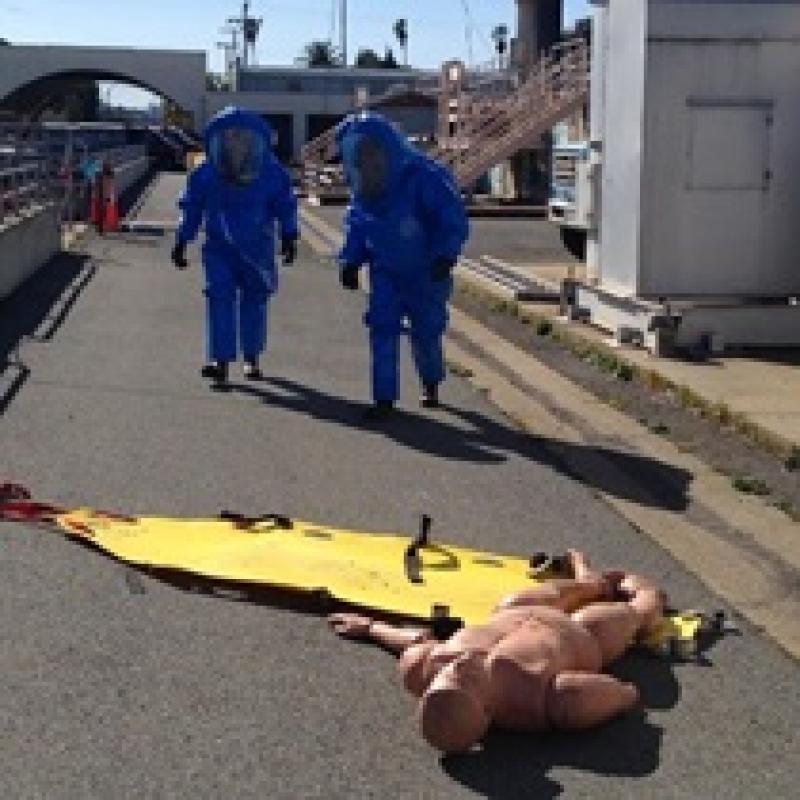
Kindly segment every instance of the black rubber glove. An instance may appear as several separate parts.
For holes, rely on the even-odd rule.
[[[186,269],[188,266],[188,262],[186,258],[186,243],[180,242],[176,242],[171,254],[171,259],[176,268],[180,270]]]
[[[456,264],[456,260],[445,256],[438,256],[434,262],[431,272],[432,280],[435,282],[440,282],[449,278]]]
[[[297,239],[294,237],[286,237],[282,239],[281,250],[281,254],[283,258],[283,264],[289,266],[293,264],[296,258],[297,252]]]
[[[342,287],[351,291],[357,291],[359,288],[359,275],[357,267],[347,266],[341,270],[340,279]]]

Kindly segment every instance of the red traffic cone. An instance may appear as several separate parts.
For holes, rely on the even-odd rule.
[[[101,220],[101,206],[99,197],[99,193],[96,188],[91,191],[89,217],[89,221],[94,225],[99,227]]]
[[[116,199],[116,195],[112,187],[105,204],[105,216],[103,228],[107,231],[114,231],[118,230],[119,224],[119,216],[118,207]]]

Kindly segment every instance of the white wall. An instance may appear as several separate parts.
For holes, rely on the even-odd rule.
[[[648,59],[641,267],[638,292],[646,296],[712,295],[775,296],[800,293],[800,43],[790,37],[800,35],[800,4],[730,3],[676,3],[653,1]]]
[[[0,226],[0,300],[8,296],[60,250],[61,240],[58,209],[54,204],[33,212],[23,218]]]
[[[641,156],[643,148],[644,92],[645,72],[645,27],[647,16],[647,4],[641,0],[610,0],[610,12],[608,16],[608,52],[606,64],[607,74],[605,104],[602,198],[600,255],[603,287],[624,294],[631,294],[635,286],[639,260],[639,237],[641,182]]]
[[[657,0],[610,0],[604,143],[600,256],[601,286],[624,296],[661,297],[787,296],[800,293],[800,2]]]

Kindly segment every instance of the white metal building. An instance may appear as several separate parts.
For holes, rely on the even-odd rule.
[[[679,342],[704,337],[715,344],[800,344],[800,307],[792,302],[800,293],[800,3],[772,0],[597,0],[594,32],[592,132],[596,183],[594,247],[590,247],[590,272],[595,286],[579,288],[577,305],[595,321],[619,333],[632,327],[648,338],[659,327],[674,321]]]

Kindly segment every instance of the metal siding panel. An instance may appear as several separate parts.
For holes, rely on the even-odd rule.
[[[624,294],[635,294],[639,287],[640,204],[641,200],[645,69],[645,28],[647,8],[640,0],[614,0],[608,22],[609,39],[605,109],[604,166],[602,184],[602,225],[601,248],[602,282],[605,287]]]

